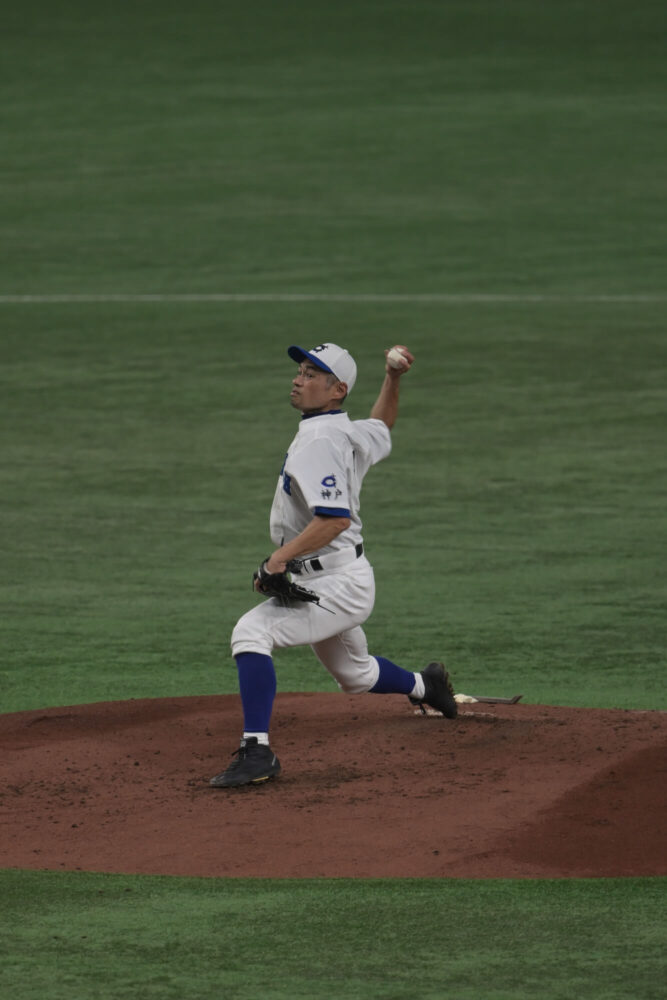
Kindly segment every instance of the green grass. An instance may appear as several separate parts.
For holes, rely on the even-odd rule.
[[[288,343],[344,342],[358,357],[361,378],[349,402],[352,417],[367,415],[377,389],[383,347],[408,342],[419,359],[405,386],[393,457],[369,475],[363,495],[365,538],[378,577],[378,601],[367,629],[372,649],[409,666],[446,655],[459,690],[523,694],[529,702],[664,709],[666,432],[664,307],[665,7],[662,2],[483,0],[325,0],[223,4],[32,2],[7,11],[3,19],[0,286],[0,511],[4,530],[0,566],[0,703],[3,711],[139,696],[164,697],[237,689],[227,641],[236,618],[252,600],[248,575],[268,548],[267,515],[275,477],[295,420],[285,400]],[[9,872],[0,875],[4,920],[0,982],[13,1000],[132,997],[303,997],[652,998],[664,993],[658,880],[520,883],[208,882]],[[11,304],[1,296],[165,293],[465,294],[461,304],[327,302]],[[280,690],[333,690],[307,650],[278,656]],[[493,293],[525,298],[514,303],[475,298]]]
[[[69,1000],[73,997],[107,1000],[123,997],[197,1000],[215,997],[264,1000],[283,997],[409,1000],[414,997],[468,1000],[533,1000],[537,995],[560,1000],[582,995],[595,1000],[656,1000],[663,995],[665,939],[660,882],[647,879],[477,883],[440,880],[323,880],[269,881],[142,878],[88,874],[9,872],[0,876],[3,898],[0,981],[7,995],[27,1000]]]
[[[629,13],[624,0],[549,0],[545,2],[481,0],[349,0],[282,3],[263,0],[212,7],[209,2],[105,5],[70,2],[16,5],[5,18],[2,202],[5,237],[0,248],[0,292],[170,291],[523,291],[663,291],[663,120],[666,74],[663,46],[666,13],[660,0],[640,0]]]

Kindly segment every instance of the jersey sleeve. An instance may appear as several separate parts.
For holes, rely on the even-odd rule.
[[[387,457],[391,452],[392,446],[391,433],[387,425],[381,420],[374,418],[354,421],[353,425],[355,438],[364,450],[369,465],[373,465]]]
[[[297,481],[303,497],[313,515],[340,517],[350,517],[351,505],[346,464],[343,451],[334,440],[319,438],[300,451],[290,463],[288,470],[291,477]]]

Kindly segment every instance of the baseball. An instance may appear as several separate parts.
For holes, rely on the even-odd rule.
[[[386,360],[391,367],[398,369],[404,367],[405,361],[405,357],[402,351],[395,347],[389,350]]]

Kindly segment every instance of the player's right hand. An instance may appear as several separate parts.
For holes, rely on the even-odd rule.
[[[414,356],[405,345],[396,345],[390,349],[385,351],[386,365],[385,371],[391,376],[397,377],[403,375],[409,370],[415,359]]]

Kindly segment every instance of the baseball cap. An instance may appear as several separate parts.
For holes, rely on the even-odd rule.
[[[307,360],[316,366],[334,375],[341,382],[345,382],[349,393],[356,382],[357,368],[355,361],[347,350],[332,343],[324,343],[309,350],[293,345],[289,347],[287,353],[297,363]]]

